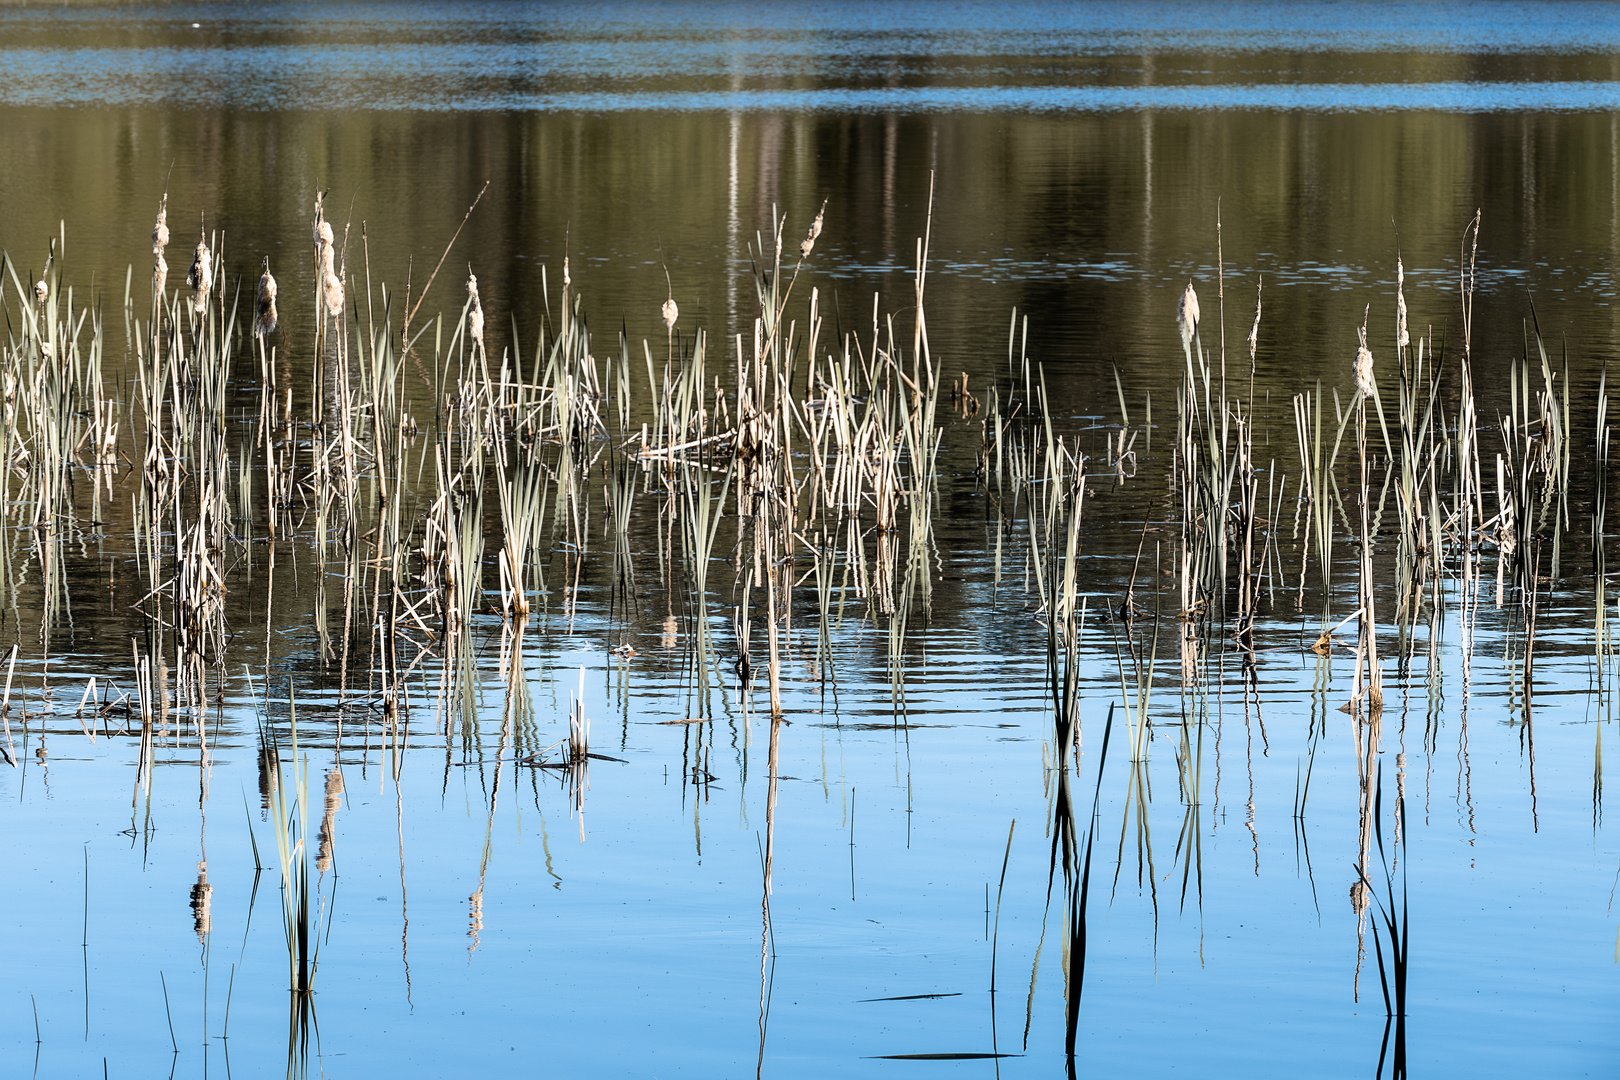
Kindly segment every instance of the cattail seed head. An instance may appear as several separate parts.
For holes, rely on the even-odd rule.
[[[672,330],[678,318],[679,312],[678,306],[672,296],[663,303],[661,311],[662,317],[667,329]]]
[[[1258,335],[1262,309],[1261,296],[1261,290],[1263,286],[1263,281],[1257,283],[1256,306],[1254,322],[1247,338],[1247,342],[1251,360],[1251,369],[1255,362],[1257,353]]]
[[[255,331],[259,337],[268,337],[275,330],[278,320],[275,303],[277,288],[275,280],[270,273],[267,258],[265,269],[259,281],[257,297]]]
[[[571,284],[569,259],[565,254],[562,267],[562,277],[564,288],[568,288]]]
[[[45,281],[42,279],[37,281],[34,287],[34,293],[37,305],[43,307],[48,297],[48,287]]]
[[[166,195],[162,203],[161,202],[152,234],[153,251],[155,255],[161,256],[170,239],[170,235],[166,220]]]
[[[467,289],[471,302],[471,309],[469,315],[469,334],[479,347],[481,352],[484,348],[484,315],[482,311],[476,276],[470,273],[467,282]]]
[[[333,231],[329,223],[323,220],[319,223],[317,231],[317,241],[318,259],[322,275],[333,272],[334,252],[334,238]]]
[[[808,257],[814,249],[815,243],[822,231],[826,203],[824,199],[822,206],[813,220],[805,240],[800,244],[801,257]]]
[[[341,278],[335,271],[335,248],[334,233],[331,224],[323,219],[318,221],[315,234],[323,303],[328,315],[335,319],[341,315],[344,305],[344,286]]]
[[[1180,301],[1177,314],[1177,323],[1184,346],[1189,347],[1200,319],[1199,301],[1190,279]]]
[[[344,305],[344,289],[341,279],[329,269],[323,274],[323,297],[326,310],[331,317],[336,318],[341,315]]]
[[[167,192],[162,197],[151,237],[153,246],[154,261],[152,278],[154,294],[160,296],[164,293],[168,272],[168,266],[165,256],[165,249],[171,237],[166,221],[167,217]]]
[[[1404,268],[1398,256],[1397,261],[1397,348],[1406,348],[1409,344],[1407,305],[1404,296]]]
[[[194,311],[198,314],[205,313],[212,286],[212,270],[209,249],[205,240],[199,240],[196,246],[192,263],[188,271],[187,284],[193,291],[193,301]]]
[[[1373,371],[1373,356],[1365,343],[1365,331],[1363,330],[1353,364],[1353,375],[1358,392],[1366,396],[1372,396],[1377,392]]]

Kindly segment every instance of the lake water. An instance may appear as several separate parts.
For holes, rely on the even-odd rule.
[[[0,222],[11,419],[45,365],[24,337],[48,254],[86,344],[100,321],[102,381],[122,420],[113,468],[75,448],[62,512],[40,517],[41,446],[12,459],[0,560],[10,768],[0,768],[8,974],[0,1002],[0,1071],[8,1075],[637,1076],[977,1075],[1614,1075],[1620,1068],[1620,848],[1602,803],[1617,684],[1602,559],[1599,385],[1620,353],[1620,12],[1612,5],[517,4],[0,6]],[[418,565],[439,494],[437,447],[466,451],[435,357],[455,356],[468,270],[477,274],[491,360],[556,340],[566,258],[607,392],[573,523],[549,517],[535,612],[515,641],[501,612],[496,485],[483,496],[482,588],[458,653],[437,615],[398,619],[407,718],[392,724],[367,604],[345,636],[343,592],[397,552],[318,537],[313,464],[318,279],[309,230],[320,191],[347,271],[349,335],[403,315],[432,277],[398,381],[418,430],[401,438],[402,565]],[[731,392],[759,310],[753,273],[779,219],[790,257],[823,205],[824,226],[786,307],[800,340],[793,393],[806,426],[829,405],[805,367],[813,287],[822,360],[850,332],[869,361],[889,331],[911,365],[919,239],[927,235],[927,341],[943,387],[963,377],[979,411],[939,398],[937,448],[927,540],[909,544],[865,502],[847,518],[805,519],[780,667],[783,723],[772,725],[754,525],[731,493],[711,559],[683,557],[688,515],[626,451],[656,419],[652,390],[706,332],[710,393]],[[1310,646],[1358,608],[1353,445],[1342,451],[1331,572],[1306,529],[1294,394],[1349,406],[1363,321],[1395,442],[1397,256],[1413,335],[1444,351],[1437,409],[1456,418],[1466,324],[1489,530],[1513,475],[1513,364],[1545,341],[1569,432],[1566,513],[1518,534],[1537,554],[1519,580],[1497,532],[1436,566],[1403,631],[1395,497],[1386,490],[1372,558],[1385,693],[1381,719],[1340,709],[1357,692],[1353,620],[1327,657]],[[168,604],[194,496],[175,500],[149,563],[139,541],[148,407],[139,405],[154,214],[167,192],[171,291],[206,234],[244,328],[265,259],[279,281],[278,384],[288,420],[259,442],[264,376],[245,336],[219,400],[235,520],[217,592],[228,639],[205,660],[206,705],[182,704],[181,626]],[[1175,417],[1186,364],[1175,312],[1189,279],[1203,304],[1200,333],[1254,437],[1264,551],[1252,637],[1184,602]],[[1054,729],[1045,491],[995,474],[992,416],[1021,447],[1061,436],[1089,473],[1076,549],[1078,730],[1071,759]],[[292,697],[307,793],[318,966],[307,1033],[292,1004],[266,732],[292,789]],[[1054,863],[1066,768],[1091,857],[1080,971],[1071,887]],[[1386,1021],[1384,914],[1406,927],[1406,1016]],[[592,726],[588,773],[551,768],[577,698]],[[274,541],[265,501],[280,446],[298,463]],[[145,751],[136,684],[164,659]],[[819,636],[818,565],[838,582],[826,639]],[[611,488],[634,473],[621,543]],[[752,679],[737,667],[739,623],[751,628]]]

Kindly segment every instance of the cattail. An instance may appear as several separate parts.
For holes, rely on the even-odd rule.
[[[567,289],[571,284],[570,268],[569,263],[569,259],[565,254],[562,267],[562,277],[564,288]]]
[[[334,235],[331,225],[326,220],[319,220],[315,234],[323,300],[327,313],[333,318],[340,316],[344,306],[344,288],[340,276],[336,274],[334,267],[335,252]]]
[[[1190,279],[1180,301],[1177,316],[1177,321],[1184,347],[1188,349],[1196,332],[1200,317],[1198,298]]]
[[[1401,261],[1398,255],[1397,265],[1397,347],[1403,349],[1409,346],[1407,306],[1404,296],[1404,269]]]
[[[1261,316],[1261,291],[1263,287],[1263,281],[1257,280],[1256,308],[1254,322],[1247,340],[1251,361],[1251,369],[1255,362],[1257,350],[1258,332]]]
[[[317,240],[318,260],[323,274],[332,272],[334,257],[334,236],[333,231],[329,223],[323,220],[319,224],[317,230]]]
[[[1376,387],[1373,372],[1373,356],[1365,342],[1365,329],[1360,331],[1360,343],[1356,353],[1353,368],[1354,378],[1358,392],[1369,397],[1375,395]]]
[[[48,285],[42,278],[34,285],[34,293],[37,305],[42,308],[46,302],[48,295]]]
[[[822,230],[826,200],[813,220],[806,238],[800,245],[801,257],[808,257],[814,249],[814,245]]]
[[[212,286],[212,272],[209,249],[205,239],[200,239],[196,247],[193,261],[188,271],[187,284],[193,291],[193,301],[194,311],[198,314],[205,313]]]
[[[336,318],[341,315],[344,305],[344,289],[341,279],[329,269],[323,275],[323,296],[326,309],[331,317]]]
[[[165,256],[165,249],[171,237],[166,221],[167,217],[167,192],[161,199],[155,224],[151,236],[154,259],[152,279],[154,294],[160,296],[164,293],[169,268]]]
[[[259,281],[257,298],[255,332],[259,337],[268,337],[275,330],[278,320],[275,302],[277,289],[275,280],[270,273],[268,258],[266,258],[264,271]]]
[[[469,315],[469,334],[479,347],[480,351],[484,351],[484,317],[481,306],[476,275],[469,274],[467,282],[467,289],[471,302],[471,309]]]
[[[666,278],[667,298],[661,309],[661,314],[667,330],[672,332],[674,326],[678,318],[679,312],[678,306],[673,297],[673,290],[667,266],[663,267]]]
[[[154,255],[161,256],[170,239],[170,235],[166,220],[166,193],[161,201],[154,228],[151,235]]]

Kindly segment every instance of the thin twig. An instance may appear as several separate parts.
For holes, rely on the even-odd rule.
[[[414,306],[410,307],[405,317],[402,329],[402,340],[409,340],[409,325],[421,304],[460,233],[489,186],[490,181],[487,181],[473,201],[460,224],[449,242],[425,285]]]

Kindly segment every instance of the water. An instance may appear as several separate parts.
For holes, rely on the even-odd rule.
[[[1362,313],[1388,388],[1397,243],[1415,330],[1432,325],[1456,362],[1463,225],[1482,210],[1474,339],[1487,471],[1531,308],[1574,390],[1573,526],[1538,612],[1533,723],[1524,723],[1524,625],[1490,558],[1470,639],[1455,568],[1407,671],[1387,630],[1380,820],[1411,917],[1407,1058],[1424,1075],[1611,1075],[1619,1061],[1613,895],[1620,856],[1601,807],[1602,739],[1613,736],[1613,659],[1595,656],[1589,542],[1595,385],[1614,349],[1620,223],[1612,9],[1492,6],[897,6],[624,6],[12,8],[0,12],[0,242],[29,282],[58,237],[67,282],[102,306],[111,383],[136,397],[122,314],[125,266],[142,314],[151,216],[169,191],[173,286],[200,223],[223,232],[225,266],[246,295],[265,255],[280,279],[284,362],[307,372],[313,335],[309,213],[324,187],[358,299],[365,275],[413,298],[488,180],[422,309],[456,324],[467,265],[479,275],[492,351],[533,345],[567,253],[603,358],[624,329],[641,381],[643,339],[661,366],[666,264],[686,335],[704,326],[721,379],[754,315],[750,255],[778,212],[791,249],[825,199],[827,226],[789,312],[802,323],[813,284],[830,326],[870,333],[875,292],[909,349],[916,237],[929,233],[928,334],[945,380],[967,371],[973,392],[1023,393],[1008,365],[1008,324],[1045,371],[1058,431],[1093,459],[1080,551],[1086,600],[1076,807],[1099,794],[1076,1071],[1360,1075],[1391,1069],[1373,935],[1350,905],[1362,825],[1348,654],[1319,663],[1315,569],[1299,611],[1292,395],[1322,382],[1345,400]],[[8,1076],[317,1069],[321,1074],[881,1075],[917,1069],[1040,1075],[1064,1071],[1064,880],[1050,891],[1053,725],[1024,504],[1002,529],[975,471],[983,419],[944,412],[931,608],[907,628],[904,725],[896,726],[887,617],[851,591],[832,637],[834,684],[816,680],[814,595],[800,584],[788,652],[766,921],[769,709],[761,674],[745,695],[733,670],[735,575],[725,540],[711,569],[708,614],[720,652],[699,693],[690,659],[691,615],[659,585],[657,497],[638,499],[634,603],[615,592],[609,535],[578,563],[559,550],[524,646],[534,721],[509,727],[501,616],[481,613],[474,720],[437,711],[441,671],[431,650],[413,677],[409,734],[395,743],[376,709],[369,651],[342,677],[319,653],[309,513],[292,541],[237,550],[226,608],[233,637],[205,732],[171,720],[147,796],[134,797],[139,747],[116,710],[88,738],[75,711],[90,677],[132,694],[143,580],[129,539],[138,468],[94,502],[82,472],[61,553],[71,602],[41,642],[42,566],[20,499],[7,522],[8,638],[20,647],[8,718],[18,769],[0,771],[11,857],[3,894],[12,958],[0,1029]],[[1261,281],[1256,464],[1286,492],[1247,694],[1240,655],[1216,626],[1211,682],[1184,688],[1177,662],[1170,451],[1183,358],[1173,316],[1182,286],[1196,279],[1213,345],[1219,266],[1234,371]],[[260,797],[259,722],[286,738],[290,685],[310,766],[312,841],[328,774],[340,772],[308,1057],[289,1056],[288,977],[274,844]],[[1100,750],[1136,687],[1115,610],[1135,572],[1138,606],[1162,611],[1142,805],[1121,742]],[[566,736],[570,697],[582,688],[596,751],[579,815],[562,776],[517,762]],[[1136,479],[1114,486],[1104,444],[1122,429],[1115,370],[1140,439]],[[227,394],[249,440],[261,390],[245,349]],[[1200,800],[1180,790],[1182,731],[1199,733]],[[1349,539],[1340,535],[1335,620],[1354,611]],[[993,1052],[1021,1056],[921,1063],[881,1055]],[[431,477],[432,405],[409,452]],[[1383,552],[1380,612],[1393,611],[1395,559]],[[498,518],[490,495],[486,583],[494,590]],[[205,868],[209,923],[200,933],[190,901]],[[132,413],[122,443],[137,465],[143,448]],[[432,394],[420,356],[406,386]]]

